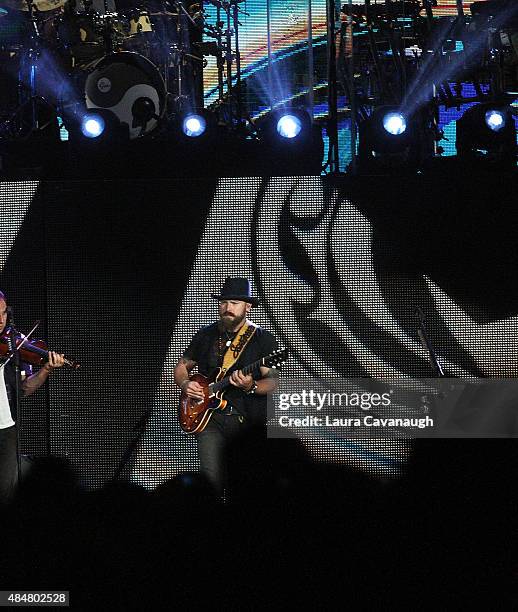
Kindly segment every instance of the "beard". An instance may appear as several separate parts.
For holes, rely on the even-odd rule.
[[[230,331],[239,326],[244,322],[245,316],[241,317],[225,315],[223,315],[220,319],[223,326],[225,330]]]

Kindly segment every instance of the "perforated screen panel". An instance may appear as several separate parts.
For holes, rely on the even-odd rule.
[[[474,178],[471,185],[454,185],[446,179],[417,177],[402,184],[372,181],[353,191],[347,182],[330,185],[317,177],[173,181],[4,183],[0,184],[2,288],[8,295],[22,330],[39,318],[50,347],[64,352],[82,362],[80,370],[53,373],[48,387],[22,403],[24,450],[38,455],[49,450],[69,457],[86,484],[95,487],[119,475],[151,488],[182,471],[198,467],[194,440],[181,433],[175,417],[179,393],[172,380],[173,367],[195,331],[217,316],[217,303],[209,294],[219,291],[226,275],[248,276],[262,304],[253,311],[253,321],[268,328],[291,353],[282,376],[380,376],[390,374],[430,375],[430,367],[418,337],[414,310],[418,305],[426,314],[430,334],[447,373],[454,375],[514,376],[518,368],[516,347],[518,302],[516,235],[516,214],[511,204],[499,197],[498,215],[488,189]],[[378,440],[357,442],[320,437],[304,440],[314,457],[356,465],[378,475],[397,474],[410,450],[405,444]]]
[[[42,212],[41,186],[35,180],[25,182],[0,182],[0,289],[5,294],[13,312],[14,322],[19,331],[28,332],[36,322],[41,321],[33,337],[38,338],[46,338],[45,227]],[[45,391],[23,400],[20,419],[20,440],[22,452],[38,455],[46,453],[48,449],[48,398]]]

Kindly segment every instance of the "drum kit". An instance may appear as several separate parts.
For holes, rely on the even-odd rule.
[[[120,0],[115,9],[105,0],[101,10],[96,10],[91,0],[0,0],[0,69],[14,62],[16,67],[12,83],[16,81],[17,107],[2,124],[2,99],[0,95],[0,139],[8,137],[14,139],[26,132],[41,129],[40,110],[43,105],[66,123],[88,111],[110,111],[120,123],[128,126],[130,140],[147,136],[183,113],[203,107],[203,69],[207,62],[204,55],[217,55],[220,74],[227,70],[227,82],[232,84],[231,66],[237,59],[231,46],[233,37],[237,42],[237,32],[223,30],[225,21],[221,20],[214,26],[208,24],[201,0]],[[243,0],[210,0],[217,8],[218,16],[222,10],[235,16],[239,10],[237,3]],[[31,116],[30,125],[20,126],[20,113]],[[203,34],[216,39],[214,43],[202,42]]]

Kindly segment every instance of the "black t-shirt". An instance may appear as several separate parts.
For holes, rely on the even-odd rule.
[[[218,322],[203,327],[197,332],[182,356],[197,363],[199,373],[210,378],[222,364],[224,355],[227,349],[225,343],[236,336],[237,332],[229,335],[220,330]],[[279,348],[278,344],[274,336],[265,329],[258,327],[236,362],[226,375],[243,368],[262,358],[267,356]],[[266,396],[253,394],[249,395],[231,384],[225,392],[224,397],[231,406],[251,422],[264,421],[266,416]],[[251,373],[254,379],[259,380],[263,377],[258,367]]]

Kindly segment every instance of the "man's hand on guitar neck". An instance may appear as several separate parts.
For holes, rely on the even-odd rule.
[[[230,383],[246,392],[250,391],[254,385],[254,380],[252,375],[243,375],[241,371],[239,370],[233,372],[230,376]]]
[[[261,366],[260,370],[263,377],[262,379],[255,381],[251,375],[243,375],[241,370],[236,371],[231,374],[230,379],[231,384],[241,389],[246,393],[253,391],[258,395],[263,395],[274,392],[277,389],[278,383],[277,375],[275,370]]]

